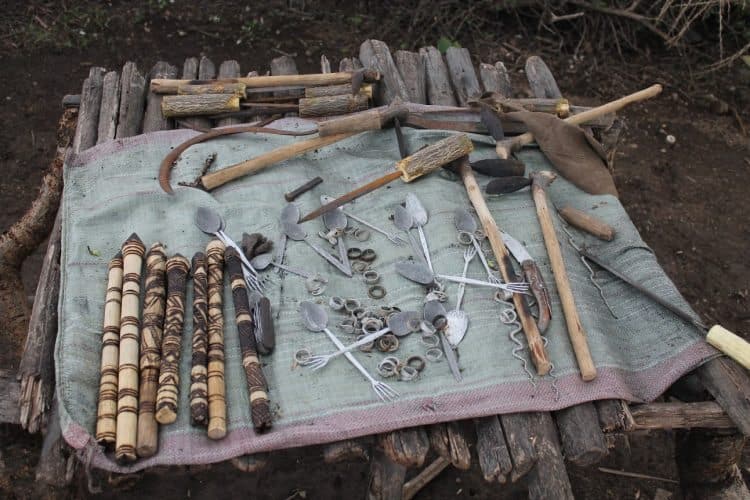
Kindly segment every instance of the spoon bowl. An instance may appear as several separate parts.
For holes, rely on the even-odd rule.
[[[290,203],[285,205],[281,212],[280,219],[281,222],[296,223],[300,220],[301,214],[299,207],[295,203]]]
[[[423,285],[430,285],[434,283],[435,277],[427,265],[421,262],[407,261],[402,261],[395,263],[394,267],[397,273],[410,280]]]
[[[260,254],[253,258],[251,261],[252,266],[257,270],[264,270],[270,266],[273,260],[273,255],[270,253],[263,253],[265,254]]]
[[[326,311],[320,306],[312,302],[304,301],[299,304],[299,313],[305,327],[312,332],[320,332],[326,330],[328,321],[328,316]]]
[[[454,220],[455,227],[460,231],[472,234],[476,232],[477,228],[477,224],[474,218],[471,213],[466,210],[460,209],[461,210],[456,210]]]
[[[405,209],[411,216],[415,225],[422,226],[426,224],[428,220],[427,212],[421,202],[416,195],[412,193],[407,193],[405,200]]]
[[[412,216],[407,210],[407,209],[399,205],[394,209],[394,223],[397,228],[403,231],[408,231],[414,226],[414,221]]]
[[[414,318],[419,318],[419,314],[414,311],[403,311],[391,315],[387,321],[387,324],[391,332],[398,337],[402,337],[411,333],[412,331],[410,324]]]
[[[448,312],[446,316],[447,322],[445,333],[447,339],[451,346],[456,347],[463,339],[467,331],[469,319],[467,314],[462,310],[455,309]]]
[[[215,234],[222,230],[223,225],[223,221],[220,215],[216,211],[206,207],[198,207],[195,216],[195,223],[198,228],[205,233],[210,234]]]
[[[282,230],[287,237],[295,241],[300,241],[305,240],[307,235],[304,229],[300,224],[289,222],[282,222]]]

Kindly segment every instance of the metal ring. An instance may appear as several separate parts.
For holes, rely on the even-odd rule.
[[[358,299],[354,299],[348,298],[350,299],[345,299],[344,303],[344,307],[347,312],[352,312],[356,309],[360,308],[361,304],[359,300]]]
[[[376,345],[377,349],[382,352],[392,352],[396,351],[399,347],[400,343],[397,337],[391,333],[384,335],[377,340]]]
[[[438,331],[440,331],[444,330],[447,326],[447,319],[444,315],[439,315],[433,319],[433,324]]]
[[[376,342],[372,341],[365,344],[359,346],[359,351],[368,353],[372,351],[373,347],[374,347]],[[358,335],[356,339],[357,341],[361,340],[364,336],[365,335]]]
[[[353,235],[358,228],[354,226],[346,226],[348,227],[344,228],[344,234],[351,235]]]
[[[479,242],[483,241],[486,237],[486,233],[480,228],[479,228],[474,231],[474,236]]]
[[[304,366],[310,362],[310,358],[312,357],[312,353],[309,349],[305,348],[301,348],[294,353],[294,359],[297,364]]]
[[[374,261],[377,257],[376,251],[370,248],[369,248],[362,250],[362,251],[359,259],[366,262],[370,262]]]
[[[426,360],[422,356],[416,355],[408,358],[406,362],[406,366],[413,368],[420,372],[424,370],[426,366]]]
[[[347,249],[347,257],[350,259],[359,259],[361,256],[363,252],[360,248],[354,247],[352,247]]]
[[[356,320],[361,320],[366,312],[364,308],[360,306],[353,310],[351,313]]]
[[[472,240],[473,234],[469,232],[465,231],[459,231],[458,234],[457,239],[460,244],[465,245],[472,245]]]
[[[425,351],[425,357],[428,361],[433,362],[438,362],[443,358],[443,353],[441,349],[437,347],[431,347]]]
[[[411,381],[417,378],[419,374],[419,370],[409,365],[404,365],[401,369],[399,373],[400,377],[400,380],[405,381]]]
[[[495,301],[504,303],[512,299],[513,295],[513,293],[507,290],[499,289],[494,292],[493,297]]]
[[[429,348],[436,348],[440,344],[440,340],[437,335],[431,334],[433,335],[427,335],[423,334],[420,340],[422,344]]]
[[[340,311],[344,309],[345,305],[345,300],[340,297],[336,296],[332,296],[329,300],[329,308],[335,311]]]
[[[326,286],[324,285],[322,285],[310,291],[310,294],[314,296],[318,296],[321,295],[325,292]]]
[[[384,287],[380,285],[372,285],[368,290],[368,294],[370,298],[377,300],[381,299],[386,296],[386,291]]]
[[[353,234],[354,237],[357,241],[362,242],[366,241],[370,239],[371,233],[369,230],[360,228],[356,228]]]
[[[355,261],[351,263],[352,272],[353,271],[360,274],[366,272],[369,268],[369,263],[364,261],[359,260],[355,260]]]
[[[397,358],[395,363],[388,357],[380,362],[377,366],[377,370],[378,374],[385,378],[393,377],[397,372],[398,362]]]
[[[513,308],[510,307],[503,310],[500,314],[500,320],[505,324],[512,324],[516,322],[517,318],[517,314]]]
[[[362,331],[366,334],[374,333],[380,331],[383,326],[383,322],[378,318],[365,318],[362,322]]]
[[[372,285],[377,284],[380,280],[380,276],[378,272],[374,270],[368,270],[363,273],[363,277],[366,284]]]

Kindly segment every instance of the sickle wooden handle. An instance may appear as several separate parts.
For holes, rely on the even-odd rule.
[[[750,370],[750,343],[720,325],[715,325],[709,331],[706,338],[707,342],[722,352],[742,365],[746,369]]]

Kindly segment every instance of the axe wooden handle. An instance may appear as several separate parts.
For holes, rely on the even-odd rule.
[[[391,121],[395,118],[404,119],[408,114],[408,108],[404,105],[399,103],[380,107],[348,115],[319,122],[318,125],[318,133],[322,137],[346,133],[357,133],[372,130],[379,130],[387,123]]]
[[[276,149],[251,159],[202,176],[201,181],[202,186],[208,191],[245,175],[253,174],[269,166],[307,152],[326,146],[354,135],[354,132],[323,137],[317,137],[293,143]]]
[[[581,323],[558,241],[548,207],[547,202],[545,188],[556,175],[550,172],[539,172],[532,175],[532,194],[555,282],[561,302],[570,339],[583,381],[590,381],[596,378],[596,369],[588,345],[585,332]]]
[[[654,97],[662,92],[662,86],[657,84],[650,87],[599,106],[568,117],[564,121],[574,124],[581,124],[589,120],[600,117],[607,114],[615,112],[630,104]],[[534,141],[534,136],[529,131],[510,139],[498,142],[496,146],[496,152],[500,158],[507,159],[511,153]]]
[[[715,325],[709,330],[706,338],[707,342],[740,364],[746,369],[750,370],[750,343],[720,325]]]

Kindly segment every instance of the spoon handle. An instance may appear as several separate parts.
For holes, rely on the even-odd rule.
[[[466,283],[460,283],[458,289],[456,309],[460,311],[462,303],[464,296]],[[464,259],[464,265],[462,273],[462,278],[466,278],[468,267],[470,260]]]
[[[430,253],[422,226],[417,226],[423,253],[427,264],[430,269],[430,271],[434,273],[433,265],[432,265]]]
[[[366,377],[371,383],[375,383],[375,380],[370,374],[356,359],[350,352],[345,352],[344,355],[354,367],[358,369],[362,375]],[[323,330],[331,341],[335,344],[338,349],[345,349],[345,347],[341,341],[327,328]]]
[[[404,231],[407,235],[410,245],[412,249],[412,253],[422,262],[426,263],[425,257],[419,245],[414,238],[413,234],[408,230]]]
[[[313,277],[313,275],[302,270],[285,265],[276,263],[277,262],[271,262],[271,265],[275,266],[278,269],[283,270],[288,272],[302,277],[306,279],[309,279]]]
[[[344,347],[333,353],[329,355],[331,359],[332,358],[348,353],[381,337],[387,333],[391,331],[390,328],[385,328],[380,330],[366,335],[357,341]]]
[[[472,233],[471,240],[475,248],[485,270],[488,276],[492,276],[491,270],[489,266],[485,256],[481,248],[481,246],[477,240]]]
[[[345,266],[329,253],[307,239],[303,240],[317,253],[327,261],[343,273],[349,277],[353,276],[351,270],[347,270]]]
[[[282,265],[286,249],[287,240],[287,236],[282,232],[279,237],[276,244],[276,251],[273,262],[276,266],[279,272],[283,269]]]
[[[372,224],[367,221],[356,216],[350,213],[345,211],[345,215],[376,232],[377,232],[385,236],[391,241],[395,243],[397,237],[396,235],[385,230]]]
[[[462,382],[462,377],[457,358],[455,352],[449,342],[444,332],[440,332],[440,337],[443,349],[447,362],[452,373],[454,377],[457,382]]]

